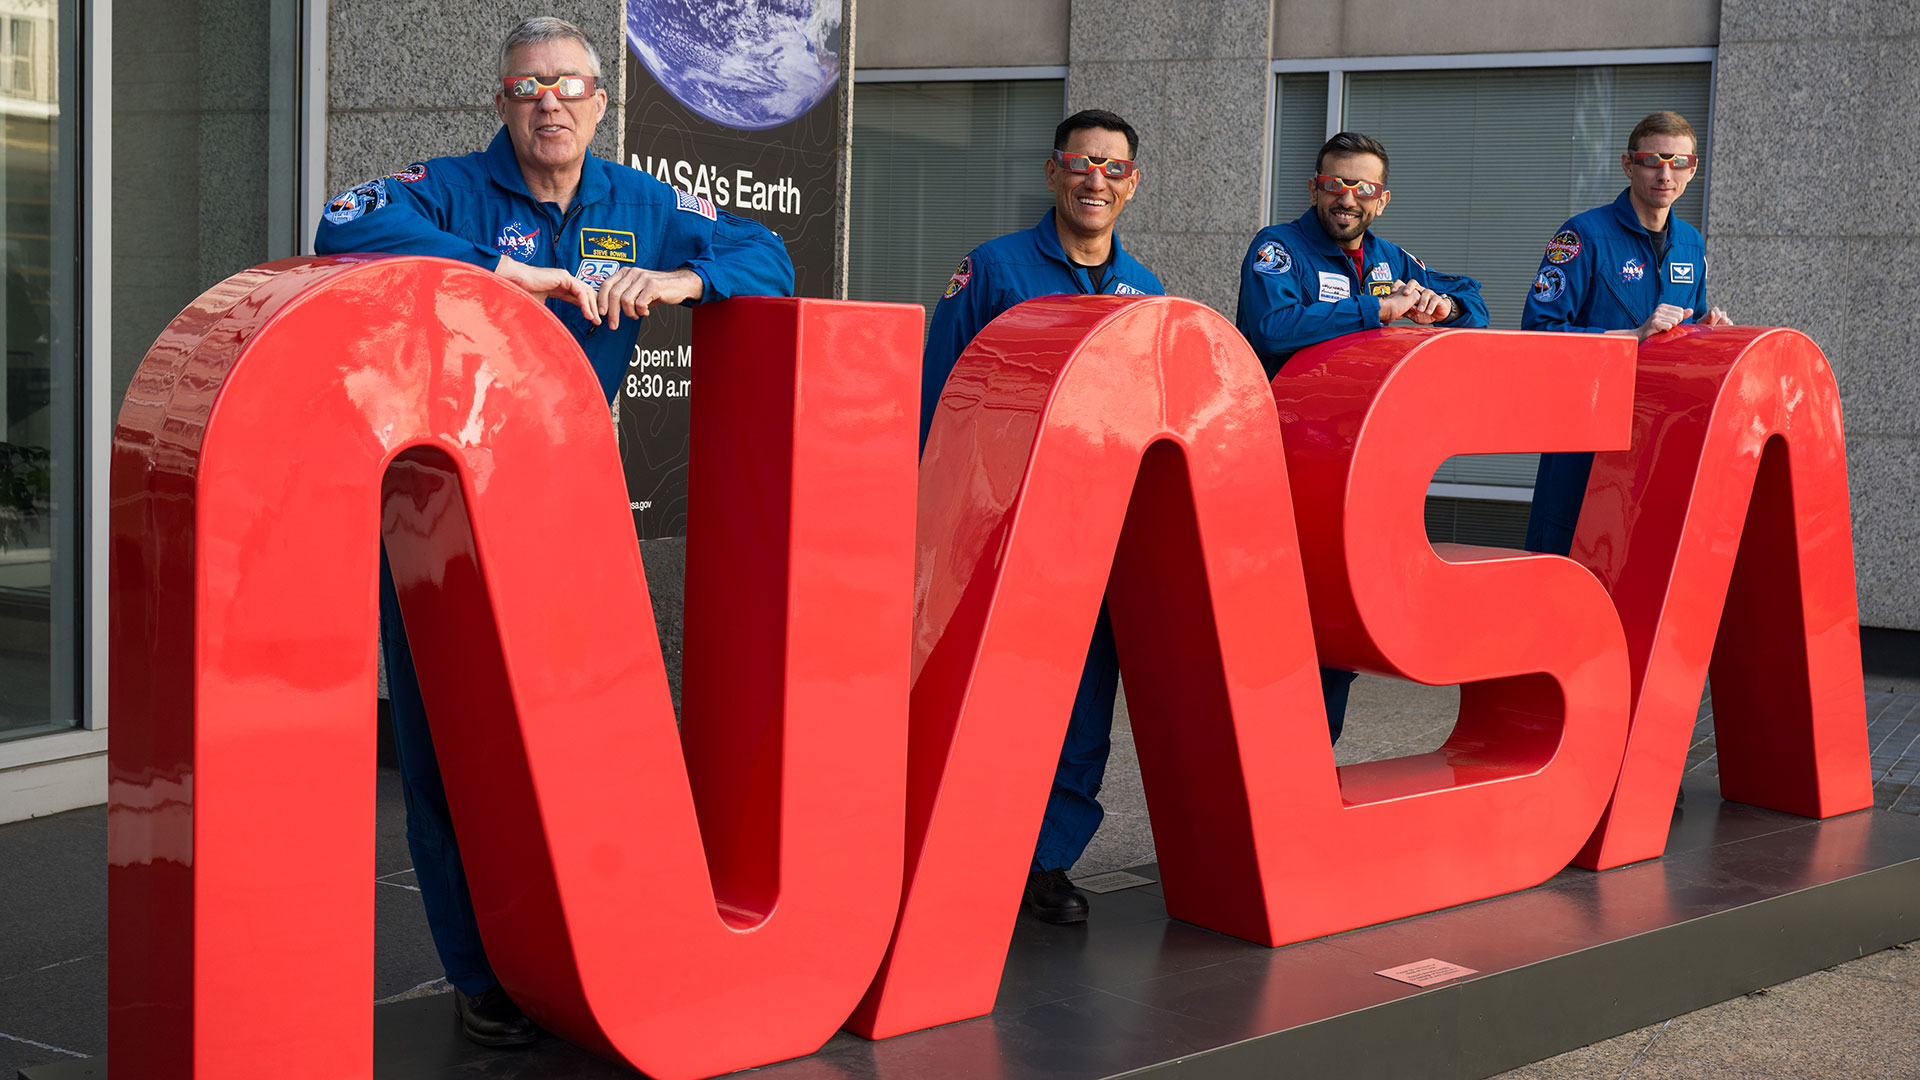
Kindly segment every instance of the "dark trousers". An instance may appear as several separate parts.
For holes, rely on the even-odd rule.
[[[1565,556],[1569,554],[1594,456],[1591,452],[1542,453],[1536,477],[1525,542],[1528,551]]]
[[[1103,820],[1104,812],[1097,799],[1111,750],[1110,734],[1119,678],[1119,662],[1107,606],[1102,603],[1073,705],[1031,866],[1033,870],[1070,869],[1082,855]],[[1331,738],[1336,742],[1342,732],[1350,687],[1357,676],[1353,671],[1322,668],[1321,679]]]
[[[381,647],[387,673],[391,714],[407,815],[407,838],[430,931],[449,983],[468,994],[479,994],[498,984],[484,950],[458,848],[421,691],[404,630],[396,591],[383,547],[380,560],[379,608]]]

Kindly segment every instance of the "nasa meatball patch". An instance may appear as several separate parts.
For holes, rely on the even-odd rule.
[[[972,278],[971,257],[967,256],[963,258],[944,289],[943,296],[947,298],[951,298],[964,289]]]
[[[1581,250],[1581,239],[1573,229],[1563,229],[1552,238],[1546,248],[1545,257],[1548,262],[1558,265],[1566,263],[1577,257]]]

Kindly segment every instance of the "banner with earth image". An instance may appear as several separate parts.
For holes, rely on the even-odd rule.
[[[837,183],[842,136],[841,95],[844,0],[625,0],[625,161],[720,210],[761,221],[783,238],[795,267],[797,296],[834,296],[839,212]],[[621,450],[638,534],[642,540],[685,535],[689,421],[693,364],[690,310],[658,307],[647,319],[619,394]]]

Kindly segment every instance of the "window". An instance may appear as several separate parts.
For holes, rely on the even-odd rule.
[[[14,95],[31,96],[34,90],[33,49],[33,22],[22,18],[8,18],[8,49],[9,73],[8,88]]]
[[[1392,202],[1377,231],[1439,268],[1472,276],[1480,282],[1494,328],[1516,329],[1546,241],[1568,217],[1613,200],[1627,184],[1618,162],[1632,127],[1648,113],[1667,108],[1692,122],[1709,165],[1710,54],[1678,49],[1686,62],[1471,67],[1473,58],[1449,58],[1427,69],[1421,60],[1327,62],[1346,71],[1292,70],[1277,73],[1272,212],[1274,221],[1292,220],[1305,208],[1304,188],[1318,147],[1334,129],[1356,130],[1378,138],[1389,152]],[[1434,540],[1519,546],[1538,455],[1509,454],[1450,458],[1437,473],[1426,518]],[[1705,167],[1673,209],[1682,219],[1704,228]],[[1329,84],[1341,97],[1335,125],[1324,110]]]
[[[1047,78],[1018,80],[913,82],[858,81],[855,88],[849,294],[852,299],[921,303],[930,312],[959,260],[981,242],[1034,225],[1053,203],[1043,181],[1043,164],[1064,109],[1064,80]]]
[[[73,43],[53,35],[72,26],[70,4],[47,5],[58,17],[0,19],[7,40],[0,44],[0,124],[5,125],[0,147],[0,273],[5,283],[0,308],[7,352],[0,368],[0,740],[74,727],[78,719],[78,472],[79,468],[74,237],[77,222],[73,116],[55,85],[36,86],[33,53],[39,30],[68,50]]]

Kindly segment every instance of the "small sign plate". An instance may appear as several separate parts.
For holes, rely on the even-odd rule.
[[[1149,878],[1123,871],[1114,871],[1072,880],[1074,885],[1084,891],[1097,894],[1102,894],[1154,883],[1156,879]]]
[[[1430,986],[1466,975],[1475,974],[1477,970],[1432,958],[1375,972],[1378,975],[1420,987]]]

